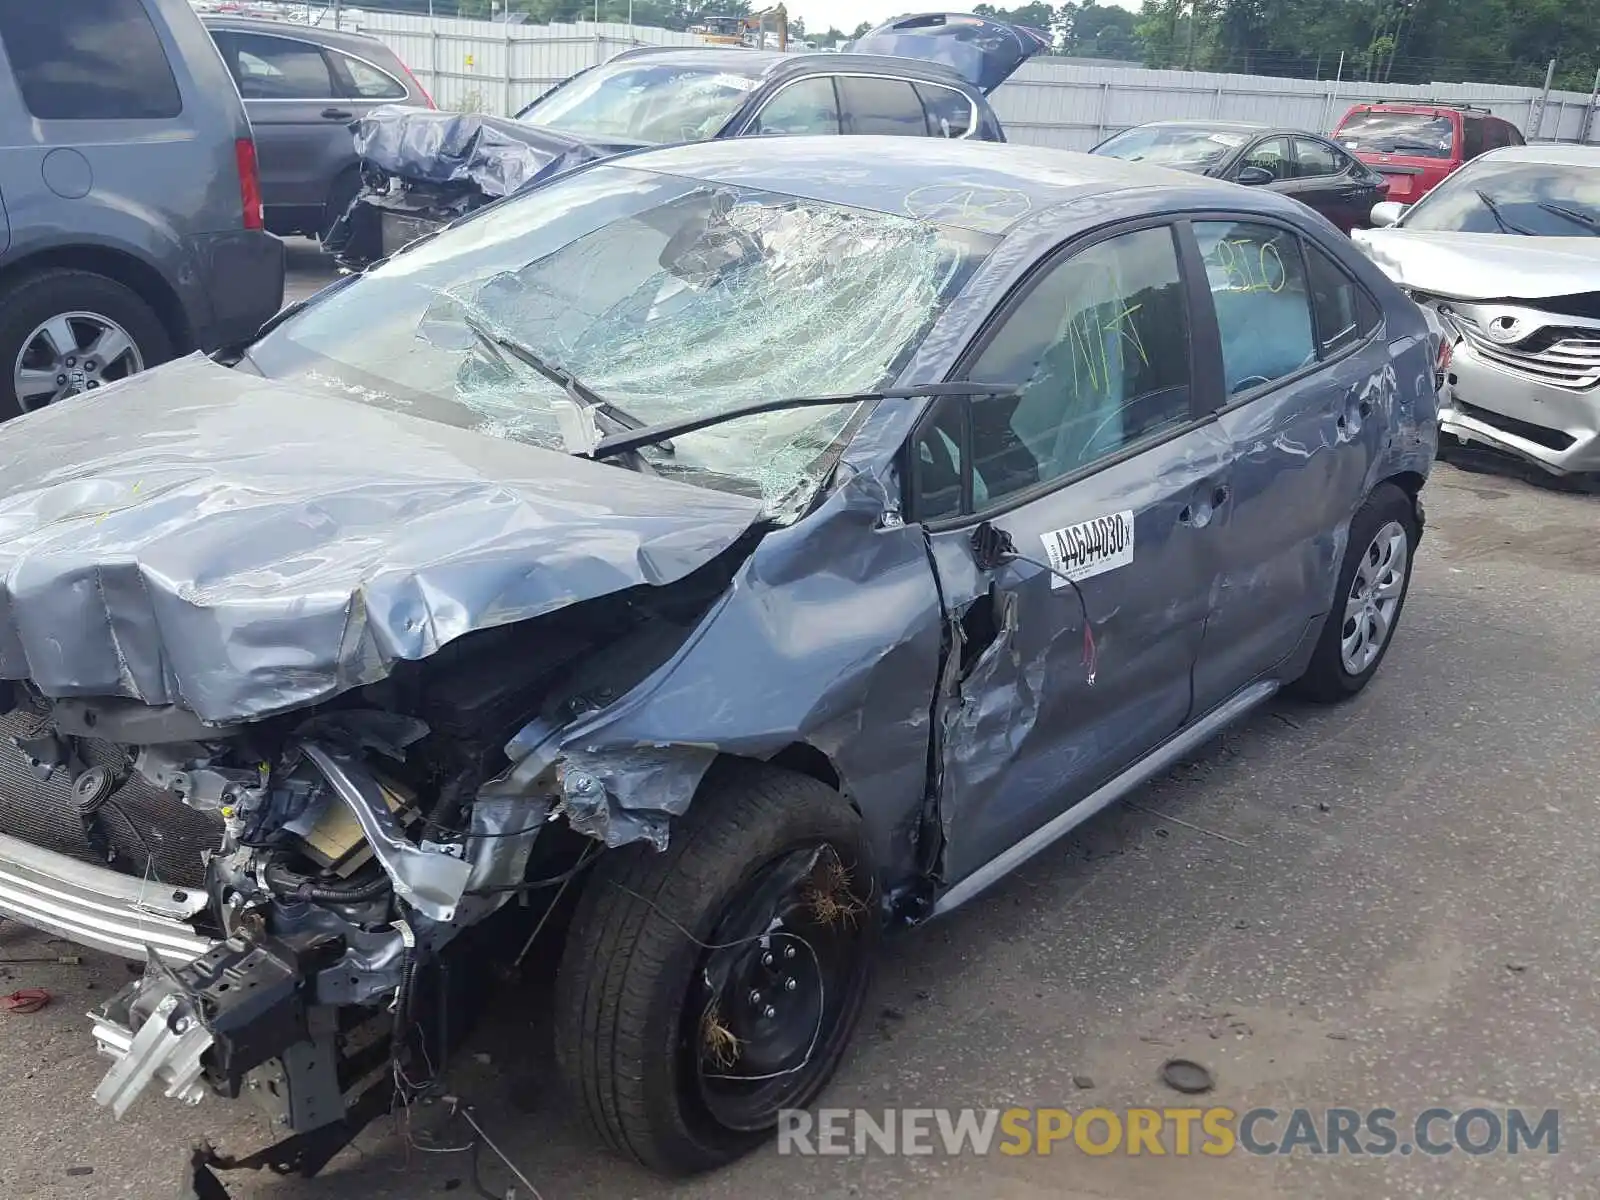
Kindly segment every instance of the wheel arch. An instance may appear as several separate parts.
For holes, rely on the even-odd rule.
[[[158,270],[135,255],[109,247],[79,244],[51,247],[34,251],[0,267],[0,285],[8,285],[21,278],[55,269],[72,269],[103,276],[127,287],[152,307],[171,339],[175,355],[186,354],[195,348],[194,333],[178,295]]]

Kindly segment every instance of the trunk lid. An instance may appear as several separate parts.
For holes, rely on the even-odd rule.
[[[895,56],[938,63],[952,69],[986,95],[994,91],[1028,59],[1051,48],[1050,35],[1035,29],[973,14],[929,13],[898,18],[875,28],[843,48],[847,51]]]

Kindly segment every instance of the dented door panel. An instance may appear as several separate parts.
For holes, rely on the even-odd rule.
[[[977,569],[968,527],[933,533],[930,540],[954,642],[975,632],[990,639],[984,647],[966,646],[966,668],[947,673],[938,708],[942,817],[947,843],[943,880],[953,884],[1062,811],[1176,731],[1190,713],[1190,677],[1210,601],[1212,541],[1210,495],[1227,464],[1229,442],[1212,422],[992,519],[1012,536],[1020,554],[1046,562],[1046,536],[1083,521],[1125,512],[1133,513],[1132,561],[1079,582],[1092,630],[1093,654],[1088,656],[1079,602],[1072,587],[1035,564],[1017,561],[988,572]]]
[[[1229,501],[1218,524],[1216,573],[1209,621],[1195,675],[1195,711],[1207,711],[1253,679],[1272,671],[1316,634],[1328,606],[1345,547],[1349,523],[1362,500],[1370,468],[1380,452],[1378,422],[1361,414],[1393,402],[1394,374],[1380,343],[1223,414],[1219,424],[1235,447]]]

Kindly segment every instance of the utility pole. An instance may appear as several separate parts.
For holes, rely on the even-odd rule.
[[[1586,108],[1579,136],[1579,143],[1587,144],[1597,106],[1600,106],[1600,70],[1597,70],[1589,104]]]
[[[1540,138],[1545,113],[1557,63],[1557,59],[1551,59],[1548,65],[1542,92],[1537,104],[1534,117],[1530,122],[1529,141],[1536,141]]]

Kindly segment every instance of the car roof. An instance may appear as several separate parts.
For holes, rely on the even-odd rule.
[[[953,70],[941,64],[898,56],[852,53],[794,53],[730,46],[639,47],[625,51],[608,61],[647,59],[671,66],[707,66],[752,78],[766,78],[815,73],[886,72],[971,88],[970,84]]]
[[[296,39],[331,48],[346,50],[359,55],[369,56],[376,50],[391,54],[385,43],[376,37],[293,22],[222,15],[203,14],[202,22],[209,29],[218,29]]]
[[[1443,115],[1454,112],[1466,119],[1500,119],[1486,108],[1444,101],[1394,99],[1356,102],[1346,116],[1356,112],[1393,112]]]
[[[653,149],[610,161],[617,165],[735,186],[761,188],[851,207],[923,217],[941,224],[987,233],[1002,233],[1029,215],[1064,201],[1089,195],[1142,188],[1182,190],[1186,202],[1205,201],[1238,208],[1242,188],[1161,167],[1072,151],[962,139],[881,136],[762,138],[759,154],[752,154],[748,140],[726,139]]]
[[[1279,128],[1265,123],[1223,120],[1185,119],[1168,119],[1143,123],[1133,128],[1185,128],[1254,133],[1252,132],[1275,130]]]
[[[1487,152],[1474,160],[1516,161],[1552,165],[1566,165],[1593,168],[1600,168],[1600,146],[1581,145],[1568,143],[1543,143],[1502,147]]]
[[[1305,128],[1244,121],[1192,119],[1171,119],[1148,122],[1129,128],[1155,128],[1188,129],[1211,132],[1230,132],[1251,135],[1266,134],[1305,137],[1328,141],[1329,135]]]

